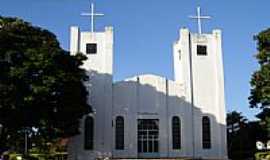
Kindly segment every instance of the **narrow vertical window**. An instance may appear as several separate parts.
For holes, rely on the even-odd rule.
[[[205,116],[202,119],[202,143],[203,149],[210,149],[211,147],[211,126],[209,117]]]
[[[179,60],[181,60],[181,50],[178,50],[179,56]]]
[[[172,139],[173,149],[181,149],[181,125],[180,118],[175,116],[172,119]]]
[[[85,128],[84,132],[85,130],[84,135],[84,148],[87,150],[93,150],[94,146],[93,148],[94,144],[94,121],[93,117],[89,116],[88,115],[85,119]]]
[[[115,148],[118,150],[123,150],[124,148],[124,118],[121,116],[117,116],[116,119],[116,123],[115,138]]]

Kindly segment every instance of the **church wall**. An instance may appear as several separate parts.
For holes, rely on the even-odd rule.
[[[82,67],[86,70],[89,77],[89,82],[86,82],[85,84],[89,92],[89,103],[94,111],[90,115],[94,117],[94,150],[84,150],[84,118],[82,119],[81,134],[73,138],[73,144],[71,144],[76,151],[77,152],[72,154],[79,159],[83,159],[83,160],[87,157],[109,157],[113,154],[111,153],[112,147],[111,141],[112,133],[112,123],[111,118],[104,119],[104,117],[112,117],[112,84],[113,42],[113,32],[111,27],[106,27],[104,32],[81,32],[74,26],[71,30],[71,43],[70,45],[72,53],[73,54],[80,52],[86,55],[88,59],[84,63]],[[97,44],[97,52],[92,54],[86,54],[86,44],[88,43]]]
[[[163,77],[156,76],[150,75],[144,75],[139,77],[139,82],[140,86],[139,91],[139,109],[137,114],[139,119],[159,119],[159,156],[162,157],[167,157],[168,155],[168,140],[167,125],[168,127],[167,118],[167,93],[166,79]]]
[[[194,110],[194,123],[195,143],[195,152],[198,157],[220,158],[224,158],[227,154],[224,149],[226,148],[225,135],[220,133],[223,132],[226,125],[225,120],[224,90],[219,89],[224,85],[223,81],[223,68],[221,68],[221,64],[222,58],[217,57],[222,55],[221,48],[217,49],[217,45],[221,45],[221,41],[215,38],[217,32],[212,34],[205,34],[201,35],[195,34],[191,34],[191,40],[192,68],[193,84],[194,108],[199,108],[200,111]],[[211,149],[202,149],[202,116],[209,116],[211,123]],[[205,56],[197,54],[197,45],[203,45],[207,46],[207,55]]]
[[[223,125],[220,128],[220,137],[221,137],[218,145],[221,146],[219,154],[221,157],[224,156],[224,153],[227,153],[227,137],[226,132],[227,134],[226,123],[226,113],[225,98],[224,79],[223,57],[222,50],[222,35],[221,30],[214,30],[213,33],[213,41],[216,42],[214,45],[215,52],[220,54],[216,54],[216,72],[214,72],[218,75],[217,78],[217,93],[219,94],[216,105],[219,106],[218,109],[219,115],[217,115],[219,123]]]
[[[184,86],[178,83],[172,81],[168,81],[168,117],[167,115],[168,122],[169,142],[169,153],[170,157],[188,157],[192,156],[192,152],[193,148],[192,147],[192,117],[192,105],[187,101],[185,96],[186,92]],[[172,143],[173,145],[172,138],[172,120],[173,116],[177,116],[180,118],[181,122],[181,149],[176,150],[172,148]]]
[[[192,34],[186,29],[180,29],[180,38],[174,45],[174,63],[175,81],[167,80],[166,78],[148,74],[133,77],[124,81],[113,83],[112,79],[113,71],[112,67],[113,63],[113,32],[111,27],[106,27],[104,32],[80,32],[79,27],[71,27],[71,33],[70,50],[73,55],[79,51],[87,55],[88,59],[83,66],[87,71],[90,81],[85,84],[89,91],[89,103],[93,107],[94,113],[90,114],[95,118],[94,150],[84,150],[84,117],[82,120],[81,126],[82,134],[74,137],[71,141],[71,147],[73,159],[83,160],[97,157],[132,158],[138,158],[137,145],[137,119],[159,119],[159,153],[155,157],[181,157],[226,158],[226,140],[225,115],[224,84],[221,41],[221,32],[215,29],[212,34],[204,34],[203,35]],[[124,117],[124,139],[125,143],[124,150],[115,150],[115,120],[118,115]],[[178,116],[181,121],[181,149],[172,149],[172,125],[171,121],[173,116]],[[202,116],[209,116],[211,123],[211,149],[202,149]],[[97,43],[97,54],[86,54],[86,43]],[[197,56],[197,44],[207,45],[208,56]]]
[[[75,26],[71,26],[73,27],[70,27],[70,53],[71,55],[75,55],[79,50],[80,38],[80,31],[79,27]]]
[[[113,144],[113,157],[120,157],[127,158],[125,157],[136,158],[137,156],[137,121],[136,123],[137,115],[137,90],[138,86],[136,81],[127,81],[125,82],[115,83],[113,86],[113,120],[114,124],[113,131],[113,138],[112,136]],[[123,116],[124,118],[124,141],[125,141],[124,145],[124,150],[116,150],[115,147],[115,120],[117,116]]]
[[[191,144],[195,146],[193,152],[194,157],[219,158],[227,158],[226,143],[226,127],[225,116],[226,112],[225,109],[224,84],[222,55],[221,32],[220,30],[215,30],[210,34],[196,34],[190,33],[188,29],[184,28],[180,30],[180,39],[174,43],[174,63],[175,81],[185,86],[186,92],[186,101],[190,103],[193,107],[192,116],[193,122],[191,122],[192,128],[194,135],[191,134],[194,139]],[[211,149],[203,149],[202,144],[202,116],[208,116],[211,121]],[[207,55],[197,55],[197,45],[206,46],[207,48]]]
[[[159,77],[154,77],[150,75],[146,75],[144,76],[137,77],[130,79],[114,84],[114,105],[113,109],[114,117],[120,114],[127,115],[127,119],[125,125],[125,131],[127,131],[125,135],[125,151],[118,151],[114,150],[114,156],[119,157],[131,157],[138,158],[137,147],[137,119],[159,119],[160,135],[160,141],[159,152],[160,156],[167,157],[167,141],[161,136],[166,136],[166,131],[164,130],[167,125],[166,120],[165,114],[166,106],[166,79]]]
[[[114,157],[119,157],[123,158],[130,157],[137,158],[137,119],[159,119],[159,157],[188,157],[192,156],[192,147],[191,143],[192,139],[192,130],[190,122],[192,121],[191,114],[192,109],[190,103],[187,102],[184,96],[185,92],[184,86],[161,77],[150,75],[143,75],[128,80],[128,81],[117,82],[113,88],[114,94],[113,103],[113,116],[115,121],[116,116],[121,115],[125,117],[125,150],[120,151],[114,149],[113,153]],[[172,125],[171,121],[173,116],[178,116],[181,120],[181,130],[182,134],[181,141],[181,150],[172,150]]]
[[[191,51],[192,55],[193,87],[194,101],[194,105],[200,108],[202,112],[194,111],[194,117],[195,141],[200,143],[196,143],[196,147],[195,151],[197,156],[199,157],[215,155],[216,149],[217,148],[216,143],[217,140],[215,136],[217,134],[211,134],[211,148],[209,149],[203,149],[202,143],[202,117],[205,115],[210,117],[211,125],[211,133],[213,133],[217,131],[215,124],[216,120],[210,115],[215,115],[216,109],[215,103],[217,94],[215,89],[216,85],[215,76],[213,73],[214,69],[214,53],[212,49],[211,36],[205,35],[191,34],[191,40],[192,46]],[[207,45],[207,56],[200,55],[202,56],[197,55],[197,45]]]

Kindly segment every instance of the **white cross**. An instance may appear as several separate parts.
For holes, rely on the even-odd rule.
[[[201,12],[200,7],[197,7],[197,16],[188,16],[192,19],[197,19],[198,23],[198,30],[199,34],[202,34],[202,31],[201,20],[206,19],[211,19],[211,17],[209,16],[201,16]]]
[[[94,32],[94,20],[95,16],[104,16],[104,14],[100,13],[95,13],[94,10],[94,5],[95,4],[91,3],[91,13],[81,13],[81,16],[90,16],[91,20],[91,32]]]

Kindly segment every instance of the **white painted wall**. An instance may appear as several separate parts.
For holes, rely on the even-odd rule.
[[[71,144],[73,151],[71,151],[74,158],[71,159],[85,160],[87,158],[101,157],[112,156],[112,121],[112,95],[113,55],[113,31],[112,27],[106,27],[104,32],[80,32],[78,27],[71,27],[71,39],[70,50],[72,55],[77,54],[75,53],[80,52],[87,56],[88,59],[84,62],[83,68],[87,71],[89,78],[89,82],[85,83],[88,89],[89,93],[89,103],[92,107],[94,111],[92,115],[95,120],[94,145],[94,150],[84,150],[84,137],[83,133],[84,129],[84,122],[82,118],[82,130],[81,134],[73,138]],[[86,54],[86,43],[97,43],[97,54]]]
[[[98,53],[94,55],[87,55],[88,59],[83,66],[88,72],[90,77],[90,82],[85,84],[89,89],[90,93],[89,102],[97,113],[92,115],[95,117],[95,151],[86,151],[83,147],[83,134],[77,136],[73,138],[70,146],[71,159],[93,159],[97,157],[103,157],[107,156],[117,158],[137,158],[137,119],[159,119],[159,157],[188,157],[222,159],[227,159],[226,142],[224,89],[222,54],[221,32],[215,29],[212,34],[206,34],[200,35],[190,33],[188,29],[180,29],[180,38],[173,44],[173,49],[175,81],[168,80],[163,77],[148,74],[132,77],[120,82],[113,83],[112,80],[113,71],[112,67],[113,61],[113,32],[111,27],[106,27],[104,32],[80,32],[78,27],[71,27],[71,39],[70,50],[72,55],[78,52],[85,53],[85,49],[86,43],[97,43],[98,47]],[[123,116],[125,121],[125,150],[115,150],[115,118],[118,116]],[[172,150],[172,128],[171,121],[173,116],[178,116],[181,120],[181,138],[182,142],[180,150]],[[211,133],[212,149],[202,149],[202,116],[208,115],[211,120]],[[196,49],[197,44],[203,44],[208,46],[208,56],[197,56]],[[83,121],[82,123],[82,132],[83,130]]]
[[[187,89],[191,93],[186,95],[191,96],[189,100],[193,106],[193,110],[194,140],[194,152],[197,157],[220,158],[227,158],[226,143],[225,101],[224,92],[224,83],[223,62],[222,55],[221,30],[213,30],[213,33],[209,34],[202,34],[202,35],[190,33],[187,29],[180,29],[180,40],[174,44],[174,62],[175,78],[176,82],[182,83]],[[212,145],[211,149],[202,149],[202,126],[201,121],[203,116],[209,116],[211,120],[211,133]],[[207,45],[207,56],[201,56],[197,55],[197,45]],[[179,58],[179,49],[181,52],[181,61]]]

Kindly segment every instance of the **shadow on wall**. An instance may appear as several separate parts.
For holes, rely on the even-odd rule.
[[[95,139],[94,150],[85,150],[83,141],[84,137],[83,133],[75,138],[73,143],[77,146],[72,152],[78,159],[83,159],[91,157],[101,158],[106,156],[117,158],[145,158],[142,154],[138,153],[138,141],[137,130],[138,126],[137,119],[159,119],[159,154],[147,158],[167,158],[177,157],[225,159],[227,158],[226,143],[226,128],[225,123],[223,124],[217,121],[217,116],[220,116],[219,107],[214,105],[215,110],[210,113],[202,113],[201,107],[193,106],[192,102],[186,98],[185,94],[191,94],[183,89],[186,88],[173,81],[167,80],[164,78],[152,75],[143,75],[130,80],[117,82],[112,85],[112,76],[108,74],[102,74],[92,71],[89,75],[90,83],[85,84],[89,89],[90,103],[96,111],[96,120]],[[115,126],[111,125],[113,119],[114,123],[117,116],[124,116],[124,150],[115,150]],[[179,149],[173,149],[172,120],[175,116],[179,117],[181,122],[181,144]],[[206,136],[208,131],[206,126],[203,130],[203,117],[208,117],[210,121],[210,138]],[[112,104],[107,104],[107,97],[113,97]],[[112,112],[113,118],[107,118],[107,111]],[[204,131],[204,143],[202,134]],[[106,147],[106,144],[110,144],[110,147]],[[106,142],[106,140],[112,141],[114,142]],[[82,131],[84,125],[82,122]],[[207,126],[207,121],[204,122]]]

